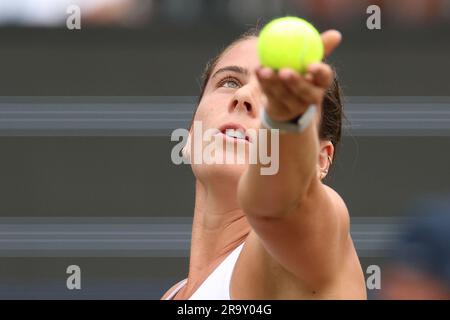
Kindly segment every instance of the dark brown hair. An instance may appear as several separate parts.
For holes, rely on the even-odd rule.
[[[342,97],[342,90],[339,84],[335,69],[333,69],[334,77],[333,82],[326,92],[324,98],[322,105],[322,112],[321,123],[319,131],[319,135],[320,139],[331,141],[335,149],[334,156],[336,155],[338,146],[341,139],[342,129],[343,110]],[[198,101],[202,99],[206,86],[211,76],[212,72],[216,66],[220,58],[226,50],[241,41],[249,39],[258,36],[259,32],[258,28],[252,28],[235,40],[217,55],[209,61],[207,63],[202,75],[200,93]]]

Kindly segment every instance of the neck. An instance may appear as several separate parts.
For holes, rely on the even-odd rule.
[[[189,266],[189,279],[198,279],[214,265],[242,242],[243,242],[250,231],[250,226],[243,211],[239,207],[236,195],[237,185],[227,188],[220,184],[213,186],[203,184],[197,180],[193,226],[191,246],[191,254]]]

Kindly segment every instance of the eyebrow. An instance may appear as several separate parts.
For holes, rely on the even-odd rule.
[[[220,73],[229,71],[245,75],[249,75],[249,71],[245,68],[239,66],[231,65],[233,66],[228,66],[221,68],[216,71],[212,77],[213,78],[218,74]]]

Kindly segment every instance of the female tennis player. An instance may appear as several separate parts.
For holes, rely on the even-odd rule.
[[[260,170],[267,165],[261,162],[240,164],[191,164],[196,180],[196,193],[188,277],[175,285],[164,294],[164,299],[366,299],[364,276],[349,231],[349,213],[343,199],[331,188],[322,182],[330,167],[341,135],[342,108],[339,85],[333,69],[325,63],[312,63],[303,76],[292,69],[282,69],[277,72],[260,66],[257,51],[257,32],[253,31],[239,38],[206,65],[199,103],[193,119],[202,123],[203,130],[218,129],[227,143],[246,145],[246,153],[253,142],[245,132],[249,129],[279,129],[279,166],[276,174],[263,175]],[[326,55],[332,52],[341,42],[341,34],[333,29],[321,34]],[[191,153],[194,144],[199,141],[189,143],[186,152]]]

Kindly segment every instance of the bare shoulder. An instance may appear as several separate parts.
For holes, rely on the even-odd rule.
[[[299,209],[299,214],[305,214],[309,216],[317,216],[312,220],[306,219],[307,229],[302,225],[302,221],[294,218],[283,222],[275,221],[262,222],[264,226],[259,230],[253,229],[250,233],[236,265],[232,280],[231,292],[232,298],[243,299],[307,299],[348,298],[352,299],[355,295],[350,295],[351,288],[358,292],[357,296],[364,297],[364,293],[362,271],[351,238],[349,230],[350,226],[349,211],[342,197],[329,186],[321,185]],[[300,277],[283,263],[283,258],[292,256],[292,262],[297,264],[298,269],[304,271]],[[330,275],[325,282],[313,282],[315,269]],[[325,232],[319,228],[314,230],[316,221],[321,227],[324,221],[328,222]],[[328,268],[330,258],[336,257],[338,261]],[[277,254],[272,254],[275,249]],[[308,230],[314,229],[313,233]],[[308,233],[308,237],[303,236]]]
[[[343,199],[334,189],[326,185],[323,185],[324,189],[330,200],[331,205],[335,208],[333,211],[340,224],[340,231],[348,234],[350,226],[350,217],[348,208]]]

